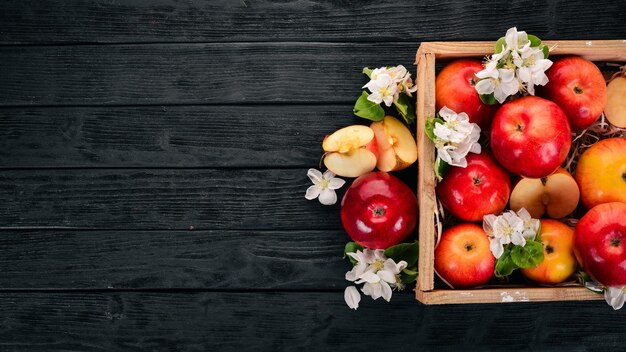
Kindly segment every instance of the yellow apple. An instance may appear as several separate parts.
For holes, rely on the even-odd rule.
[[[595,143],[580,156],[575,173],[575,177],[580,189],[582,202],[589,209],[599,204],[610,202],[621,202],[626,203],[626,138],[608,138]]]
[[[557,284],[563,282],[575,272],[577,265],[574,249],[574,231],[564,224],[558,221],[550,219],[541,219],[541,232],[540,237],[544,247],[544,261],[535,268],[525,269],[521,270],[522,274],[528,278],[534,281],[545,284]]]
[[[414,163],[417,159],[417,149],[416,142],[410,131],[402,122],[391,116],[385,116],[383,120],[377,122],[373,122],[370,127],[374,131],[378,146],[378,156],[377,167],[380,171],[389,172],[403,169]]]
[[[578,205],[580,194],[577,182],[565,169],[560,168],[552,174],[542,178],[523,178],[516,184],[511,193],[510,200],[510,208],[515,211],[525,208],[533,218],[540,218],[545,214],[552,218],[562,218],[573,212]]]
[[[373,170],[376,166],[378,150],[374,132],[370,127],[359,125],[353,125],[338,130],[326,137],[323,141],[322,146],[326,154],[324,158],[324,165],[331,171],[337,175],[345,177],[357,177],[365,174]]]

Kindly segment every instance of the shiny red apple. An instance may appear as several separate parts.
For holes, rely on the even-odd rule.
[[[590,61],[576,56],[557,59],[546,73],[549,81],[539,92],[543,96],[559,105],[565,113],[570,123],[571,130],[581,130],[590,126],[603,112],[607,99],[607,89],[604,77],[598,67]]]
[[[599,282],[607,286],[626,286],[626,204],[619,202],[602,203],[594,207],[580,219],[575,228],[575,254],[586,272]]]
[[[533,96],[527,96],[504,104],[498,111],[492,122],[490,144],[496,160],[506,169],[515,174],[531,178],[539,178],[547,176],[554,172],[566,160],[571,144],[571,130],[565,114],[558,105],[545,99]]]
[[[482,221],[484,215],[501,213],[506,206],[509,198],[511,187],[509,175],[498,165],[488,152],[484,151],[480,154],[471,153],[466,156],[467,168],[457,167],[451,167],[437,187],[437,194],[442,203],[454,216],[467,221]]]
[[[479,81],[475,74],[484,69],[482,61],[474,59],[460,59],[452,62],[443,68],[437,76],[435,81],[436,109],[438,111],[445,106],[458,113],[465,112],[469,117],[470,122],[477,123],[483,129],[488,128],[493,117],[497,109],[497,105],[487,105],[482,102],[474,86]]]
[[[481,227],[475,224],[469,223],[464,223],[452,227],[443,232],[439,243],[435,250],[435,268],[438,274],[455,288],[462,288],[476,286],[486,284],[493,276],[495,265],[495,259],[490,250],[490,243],[487,235]]]
[[[352,240],[368,248],[384,249],[401,242],[407,238],[415,228],[417,220],[417,203],[415,195],[409,187],[395,176],[384,172],[372,172],[357,178],[347,190],[341,202],[341,219],[344,228]]]

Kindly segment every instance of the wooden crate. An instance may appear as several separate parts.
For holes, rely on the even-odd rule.
[[[586,300],[604,299],[601,295],[596,294],[582,287],[577,286],[552,288],[540,287],[505,287],[468,290],[434,289],[434,265],[436,196],[435,191],[436,180],[433,169],[435,156],[435,148],[424,132],[425,120],[435,116],[435,64],[437,59],[451,59],[465,57],[482,58],[494,52],[495,42],[425,42],[420,45],[416,55],[417,75],[417,128],[418,164],[419,236],[420,245],[418,266],[419,272],[416,288],[416,299],[425,304],[448,304],[547,301]],[[626,61],[626,40],[594,40],[592,41],[544,41],[544,44],[554,48],[550,55],[578,55],[593,61]]]

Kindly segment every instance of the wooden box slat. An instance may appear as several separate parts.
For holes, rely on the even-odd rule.
[[[433,143],[424,133],[425,120],[435,115],[435,63],[437,59],[451,59],[465,57],[481,58],[493,53],[495,42],[423,42],[416,53],[417,77],[417,107],[418,182],[419,226],[419,240],[420,244],[418,266],[419,272],[416,289],[416,299],[425,304],[503,303],[509,302],[544,301],[588,300],[603,299],[602,295],[596,294],[582,287],[526,287],[492,288],[469,290],[434,289],[434,266],[435,228],[434,218],[437,210],[435,190],[434,162],[435,152]],[[551,48],[551,55],[578,55],[593,61],[626,61],[626,40],[588,40],[586,41],[544,41],[543,43]]]

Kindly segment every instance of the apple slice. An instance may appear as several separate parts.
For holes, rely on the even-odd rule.
[[[522,178],[514,187],[510,197],[510,208],[516,212],[523,207],[528,211],[533,218],[541,218],[547,211],[547,215],[552,218],[563,218],[575,210],[578,204],[580,195],[578,186],[574,178],[564,168],[559,168],[556,172],[546,177],[538,179],[530,178]]]
[[[389,172],[403,169],[414,163],[417,159],[417,149],[415,140],[408,128],[402,122],[391,116],[385,116],[382,121],[373,122],[370,127],[374,131],[378,146],[378,156],[377,167],[380,171]]]
[[[345,177],[357,177],[365,174],[371,171],[375,168],[377,160],[377,142],[375,138],[374,132],[370,127],[359,125],[353,125],[338,130],[324,139],[322,146],[326,154],[324,159],[324,163],[328,169],[337,175]]]
[[[606,117],[610,123],[620,128],[626,128],[626,77],[617,77],[610,81],[607,87],[607,101],[604,112]]]

